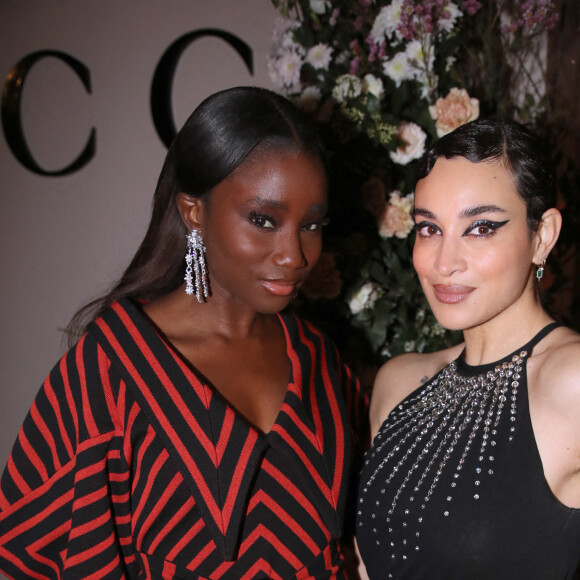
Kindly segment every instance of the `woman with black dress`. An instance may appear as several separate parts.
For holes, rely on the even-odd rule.
[[[532,135],[519,124],[479,120],[461,127],[436,142],[421,162],[415,196],[416,238],[413,259],[422,287],[439,322],[447,328],[463,331],[464,344],[432,354],[406,354],[389,361],[378,374],[371,403],[371,431],[374,438],[362,470],[357,507],[357,541],[368,576],[373,579],[550,580],[572,578],[580,560],[580,335],[555,323],[540,303],[538,287],[547,258],[559,235],[562,219],[555,205],[555,184],[545,152]]]

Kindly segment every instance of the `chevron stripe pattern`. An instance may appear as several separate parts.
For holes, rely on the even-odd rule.
[[[172,579],[345,578],[339,539],[344,530],[344,514],[353,488],[351,464],[366,433],[366,398],[348,368],[341,363],[334,346],[319,331],[290,312],[278,315],[285,332],[292,375],[281,411],[270,433],[259,432],[234,410],[154,329],[137,304],[126,300],[115,304],[59,362],[44,383],[20,431],[0,484],[0,571],[15,579],[147,578]]]

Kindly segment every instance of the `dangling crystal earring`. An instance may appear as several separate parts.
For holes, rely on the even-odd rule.
[[[194,228],[187,236],[187,249],[185,257],[186,263],[185,281],[186,285],[185,292],[189,295],[195,294],[199,303],[205,302],[209,295],[208,288],[208,276],[205,258],[205,247],[200,233]],[[193,279],[193,274],[195,277],[195,285]]]
[[[546,262],[546,260],[543,260],[539,266],[536,272],[536,277],[537,281],[540,281],[542,279],[544,271],[544,266]]]

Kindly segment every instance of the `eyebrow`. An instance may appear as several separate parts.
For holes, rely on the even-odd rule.
[[[460,218],[470,218],[485,213],[508,213],[502,208],[495,205],[483,205],[479,206],[475,206],[464,209],[460,214]],[[432,212],[426,209],[416,207],[413,211],[413,216],[421,216],[430,219],[435,219],[436,215]]]
[[[288,205],[285,203],[280,201],[256,197],[249,199],[249,204],[252,205],[258,206],[265,209],[288,210]]]
[[[249,205],[254,205],[264,209],[268,209],[284,211],[288,210],[289,207],[287,203],[280,201],[256,197],[249,199]],[[320,211],[324,212],[327,211],[327,204],[312,204],[311,209],[316,211]]]

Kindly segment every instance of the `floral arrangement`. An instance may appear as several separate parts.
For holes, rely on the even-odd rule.
[[[545,32],[555,26],[558,16],[553,2],[546,0],[515,1],[441,0],[272,0],[280,14],[275,25],[268,67],[274,85],[312,115],[327,135],[333,164],[330,218],[324,255],[304,287],[303,309],[331,332],[352,360],[364,361],[369,372],[387,358],[403,352],[434,350],[458,341],[459,337],[441,328],[429,310],[412,267],[414,166],[430,142],[484,113],[488,116],[509,115],[526,122],[536,122],[544,116]]]

